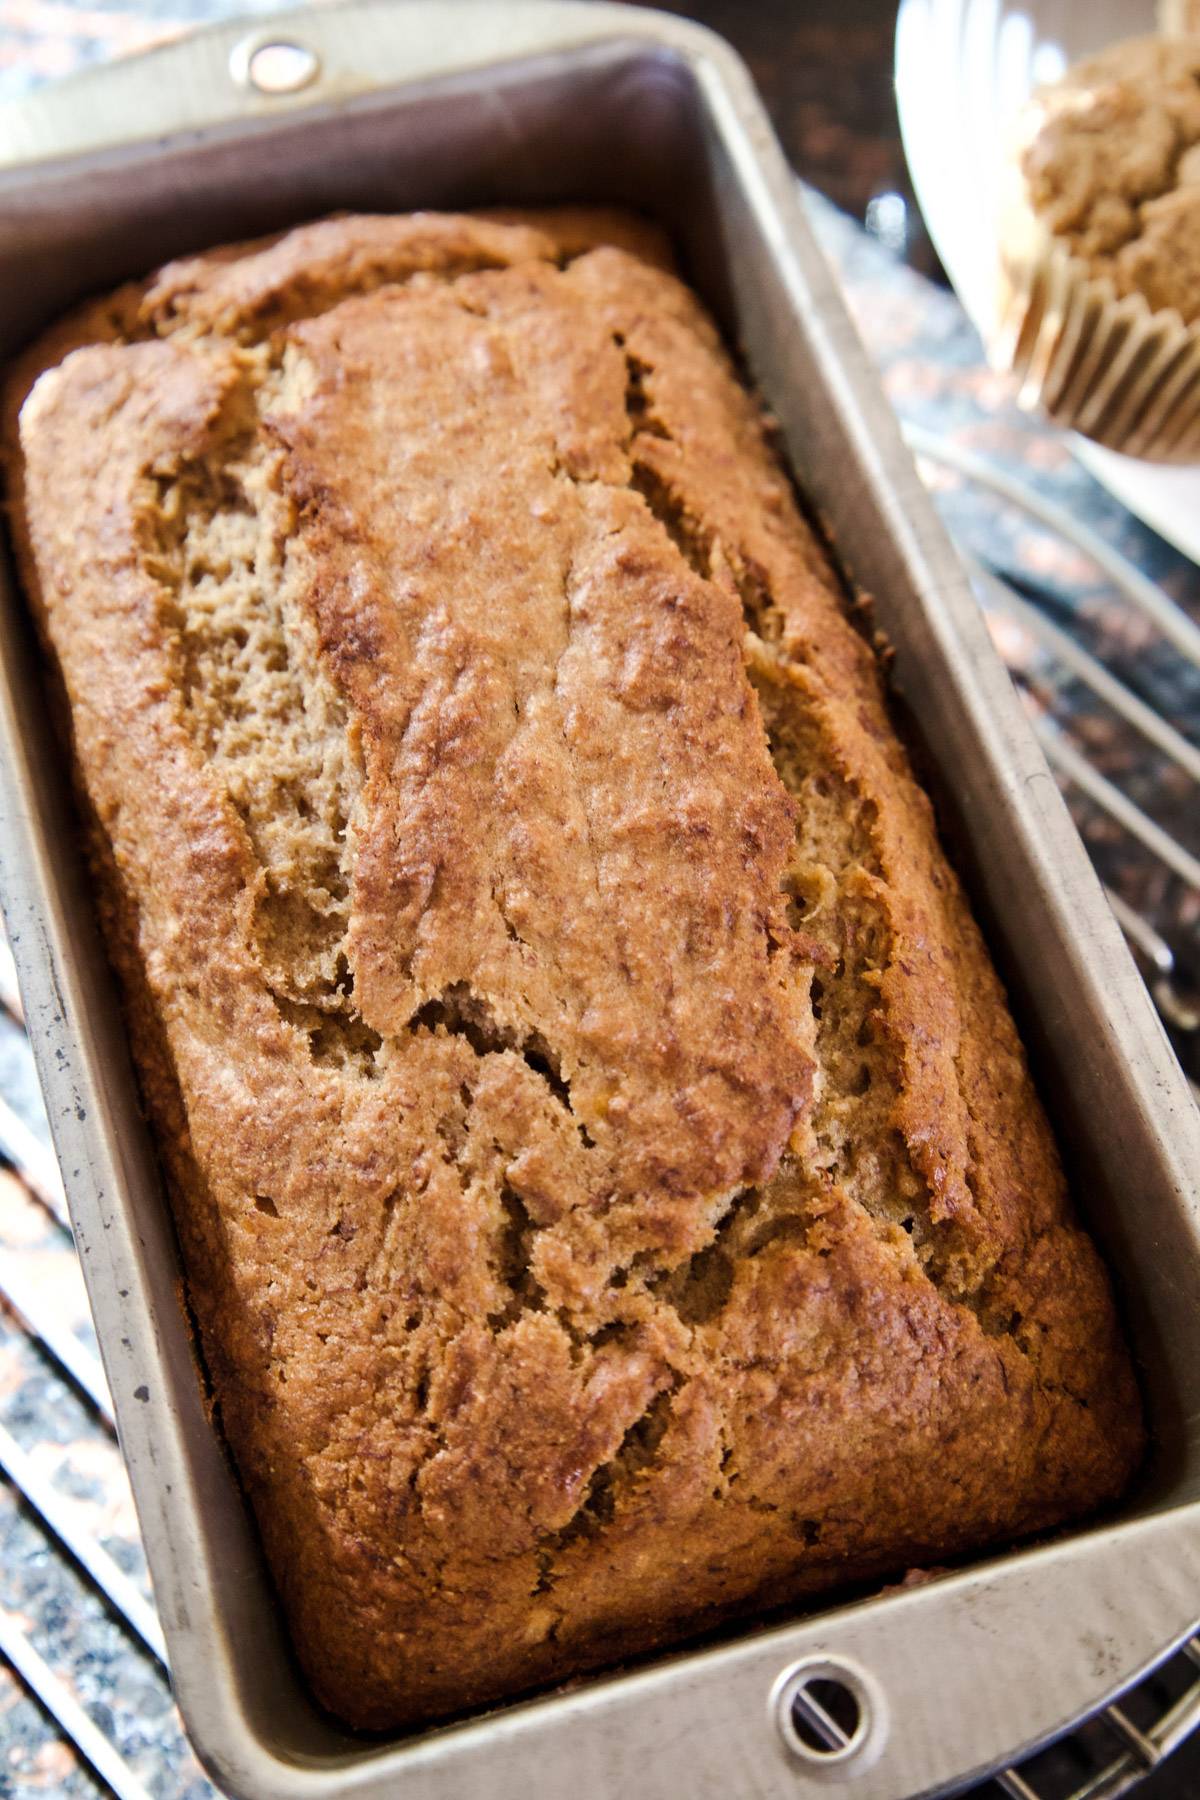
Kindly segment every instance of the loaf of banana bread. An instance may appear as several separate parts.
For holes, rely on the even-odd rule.
[[[106,931],[175,1211],[217,1414],[254,1509],[298,1648],[319,1698],[353,1724],[380,1729],[492,1701],[811,1593],[1049,1527],[1118,1493],[1141,1449],[1139,1402],[1100,1263],[1074,1217],[1004,997],[886,710],[877,666],[711,323],[649,230],[616,218],[559,215],[344,217],[175,264],[58,327],[11,376],[10,504],[23,575],[66,689]]]

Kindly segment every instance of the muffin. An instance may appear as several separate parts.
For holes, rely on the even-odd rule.
[[[1200,39],[1197,35],[1147,37],[1121,42],[1070,68],[1060,81],[1036,93],[1023,118],[1016,149],[1007,172],[1001,227],[1002,323],[999,352],[1022,376],[1022,400],[1112,448],[1163,461],[1200,461]]]
[[[1200,34],[1200,0],[1160,0],[1158,14],[1160,30],[1167,36],[1184,36]]]

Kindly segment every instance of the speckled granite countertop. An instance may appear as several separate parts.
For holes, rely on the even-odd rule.
[[[814,193],[811,214],[898,413],[1032,481],[1090,523],[1200,619],[1200,572],[1128,516],[1073,460],[1061,437],[1018,413],[1003,382],[986,369],[977,338],[952,297],[896,258]],[[187,1748],[164,1676],[4,1485],[0,1485],[0,1604],[14,1614],[156,1800],[196,1800],[213,1792]],[[879,190],[905,192],[884,70],[895,9],[880,0],[850,0],[843,46],[859,79],[849,84],[841,58],[841,117],[830,114],[811,57],[839,48],[830,28],[799,17],[807,10],[769,0],[736,8],[719,0],[709,7],[678,5],[742,39],[798,165],[861,212]],[[1159,709],[1195,735],[1200,718],[1200,679],[1107,592],[1085,560],[957,478],[930,469],[937,502],[957,539],[997,570],[1016,574],[1038,592],[1047,610]],[[116,1444],[89,1402],[62,1377],[13,1317],[0,1308],[0,1425],[58,1491],[72,1499],[84,1524],[146,1595],[148,1590],[133,1509]],[[59,0],[0,0],[0,101],[78,66],[141,48],[198,21],[238,10],[213,0],[148,0],[118,8]],[[1005,655],[1026,675],[1031,702],[1070,715],[1096,762],[1199,853],[1200,829],[1194,792],[1170,780],[1018,631],[1003,626]],[[7,1281],[94,1356],[95,1344],[69,1237],[13,1176],[0,1172],[0,1245]],[[100,1789],[26,1691],[0,1664],[0,1794],[91,1795]],[[1181,952],[1196,954],[1200,898],[1169,879],[1081,801],[1076,813],[1109,883],[1171,933]],[[45,1142],[45,1122],[20,1025],[0,1013],[0,1096]],[[1181,1800],[1200,1792],[1200,1746],[1186,1748],[1142,1789],[1149,1800]],[[793,50],[800,97],[789,90],[789,56],[764,54],[773,29]],[[921,232],[910,224],[907,247],[914,261],[932,265]],[[1065,1785],[1074,1766],[1064,1752],[1059,1773]]]

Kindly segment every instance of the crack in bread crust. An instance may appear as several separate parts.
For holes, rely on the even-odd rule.
[[[1069,1215],[1055,1153],[999,989],[884,709],[877,669],[708,319],[635,226],[564,214],[526,219],[339,220],[175,267],[94,312],[59,336],[23,414],[15,525],[25,573],[73,704],[76,755],[103,840],[113,956],[133,998],[135,1045],[161,1142],[222,1417],[317,1693],[352,1722],[376,1728],[456,1710],[673,1640],[727,1615],[1048,1525],[1116,1492],[1138,1453],[1137,1403],[1102,1271]]]

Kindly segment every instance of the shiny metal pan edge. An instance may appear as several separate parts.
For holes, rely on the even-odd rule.
[[[1158,1449],[1137,1492],[1111,1520],[929,1583],[744,1635],[401,1741],[371,1743],[337,1730],[308,1701],[287,1649],[251,1522],[205,1408],[179,1294],[175,1245],[73,839],[63,760],[46,722],[27,616],[11,589],[0,609],[0,887],[183,1714],[198,1750],[221,1785],[246,1800],[398,1795],[417,1800],[551,1796],[818,1795],[835,1772],[789,1749],[776,1698],[780,1677],[805,1658],[835,1658],[858,1686],[871,1726],[835,1773],[865,1800],[942,1792],[1051,1736],[1131,1682],[1194,1626],[1200,1582],[1200,1121],[1184,1081],[804,219],[794,185],[741,63],[716,37],[674,18],[606,4],[365,1],[216,28],[0,111],[0,353],[6,355],[74,299],[181,251],[343,206],[411,207],[581,198],[639,202],[663,218],[782,422],[795,471],[896,650],[896,679],[925,750],[946,781],[969,883],[1012,991],[1085,1213],[1114,1267],[1143,1372]],[[269,39],[312,49],[316,77],[298,93],[267,97],[242,80],[254,45]]]

